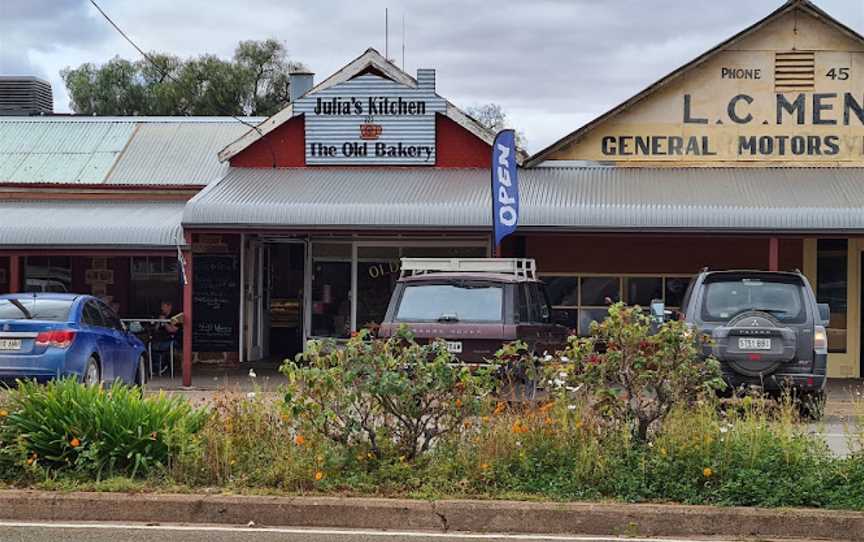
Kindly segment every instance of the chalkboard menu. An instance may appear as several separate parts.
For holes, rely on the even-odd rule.
[[[194,255],[193,266],[193,306],[192,315],[193,325],[192,334],[193,350],[206,352],[237,351],[239,343],[239,265],[237,255]]]

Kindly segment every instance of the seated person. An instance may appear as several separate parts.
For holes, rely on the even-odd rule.
[[[172,346],[177,347],[179,339],[180,327],[172,322],[161,322],[155,324],[152,333],[152,348],[154,367],[157,374],[163,374],[169,370],[170,366],[170,356]],[[159,320],[172,320],[173,306],[173,302],[165,300],[161,302],[160,308],[160,312],[155,318]]]

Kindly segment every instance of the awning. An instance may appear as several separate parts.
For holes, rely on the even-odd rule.
[[[541,168],[520,170],[521,231],[688,231],[762,233],[864,232],[864,168],[638,168],[584,167],[580,168]],[[184,210],[183,223],[189,227],[383,229],[488,229],[491,222],[489,171],[481,169],[460,170],[405,168],[376,169],[310,168],[289,169],[234,169],[193,198]]]
[[[173,249],[184,242],[180,223],[185,202],[113,201],[60,200],[56,201],[0,201],[0,248],[38,248],[159,249]]]

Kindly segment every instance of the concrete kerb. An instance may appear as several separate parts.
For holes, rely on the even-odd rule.
[[[534,503],[503,501],[463,501],[449,500],[432,502],[393,499],[137,494],[88,493],[59,493],[17,490],[0,491],[0,519],[19,521],[82,521],[245,525],[252,521],[257,525],[303,527],[500,533],[612,535],[628,536],[797,538],[864,541],[864,513],[805,509],[767,509],[690,506],[569,503]]]

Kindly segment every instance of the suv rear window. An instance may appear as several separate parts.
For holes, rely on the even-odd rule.
[[[53,299],[35,299],[31,298],[18,298],[20,303],[30,314],[34,320],[61,322],[68,321],[69,311],[72,304],[72,300]],[[0,320],[10,319],[11,320],[20,320],[27,319],[27,315],[18,307],[7,299],[0,299]]]
[[[425,284],[407,285],[402,295],[395,319],[404,322],[432,322],[441,321],[464,322],[503,322],[503,304],[504,290],[502,286],[485,283],[469,283],[454,284]]]
[[[802,292],[803,286],[800,282],[793,280],[780,281],[757,278],[737,277],[716,279],[706,282],[702,306],[702,319],[708,321],[727,321],[741,313],[754,310],[769,313],[781,322],[798,323],[805,321],[806,317],[804,297]]]

